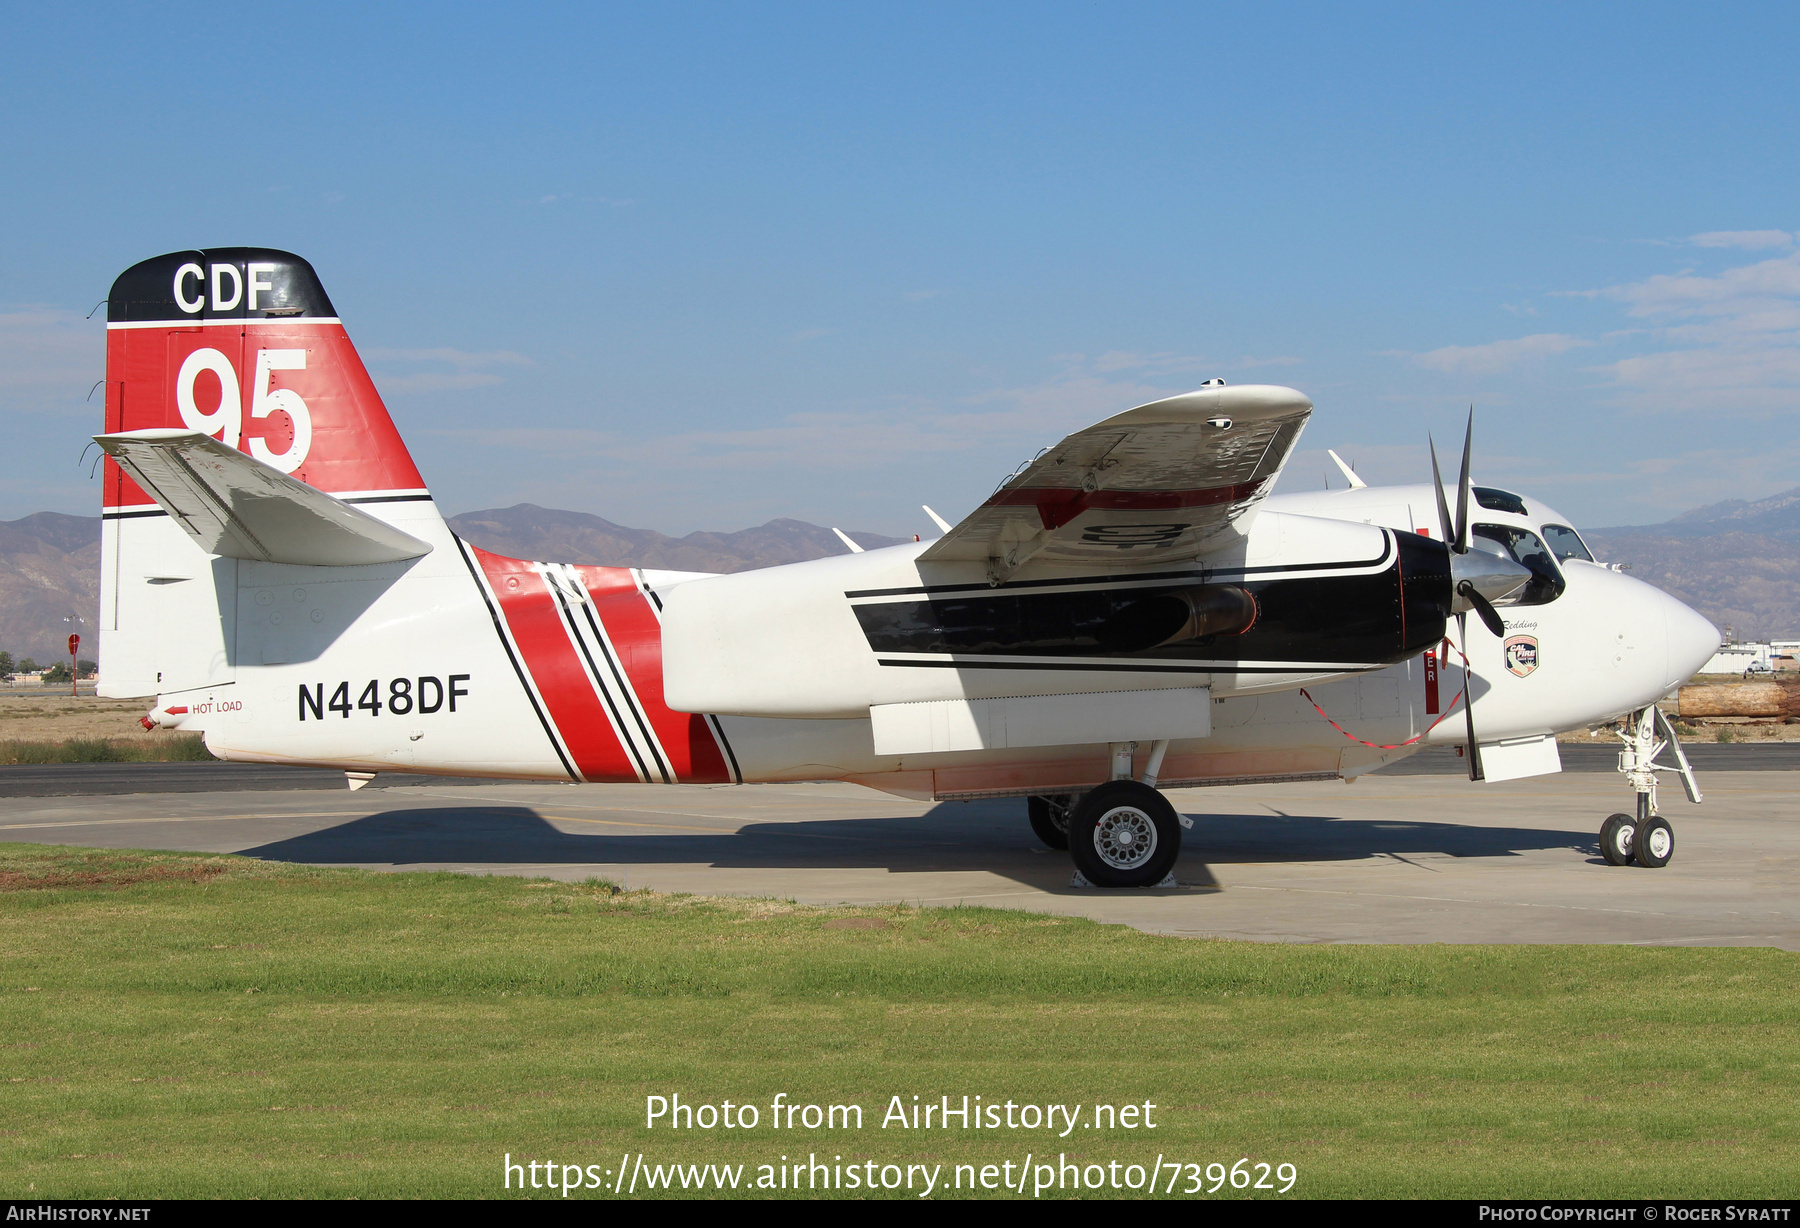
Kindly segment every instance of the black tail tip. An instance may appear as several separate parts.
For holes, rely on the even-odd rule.
[[[107,318],[109,322],[189,322],[232,319],[336,318],[336,313],[311,264],[297,255],[273,249],[235,247],[170,253],[135,264],[116,279],[109,294]]]

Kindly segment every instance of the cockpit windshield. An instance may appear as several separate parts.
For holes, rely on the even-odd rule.
[[[1551,552],[1537,535],[1525,529],[1502,525],[1477,523],[1472,528],[1471,546],[1507,556],[1528,568],[1534,576],[1520,591],[1516,599],[1505,603],[1517,605],[1541,605],[1555,600],[1564,590],[1566,583]]]
[[[1575,530],[1567,526],[1558,524],[1547,524],[1542,527],[1544,536],[1558,561],[1563,562],[1572,558],[1594,563],[1593,556]]]

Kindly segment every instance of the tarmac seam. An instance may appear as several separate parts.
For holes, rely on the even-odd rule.
[[[1662,912],[1643,909],[1601,908],[1586,906],[1510,900],[1482,900],[1465,898],[1420,896],[1401,893],[1369,892],[1283,886],[1245,885],[1234,887],[1227,884],[1225,890],[1290,892],[1312,894],[1329,894],[1362,898],[1379,898],[1413,900],[1484,906],[1499,904],[1517,907],[1605,913],[1622,915],[1655,917],[1682,920],[1692,920],[1687,914]]]

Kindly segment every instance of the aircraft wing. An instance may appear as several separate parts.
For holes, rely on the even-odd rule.
[[[1179,563],[1213,551],[1246,530],[1255,506],[1272,486],[1310,414],[1313,403],[1298,391],[1276,385],[1213,386],[1137,407],[1071,435],[1038,456],[920,556],[920,561],[987,560],[992,581],[1002,581],[1030,559],[1102,566]]]
[[[199,431],[153,428],[93,437],[204,551],[225,557],[322,566],[356,565],[416,558],[429,552],[433,547],[353,506],[302,482]]]

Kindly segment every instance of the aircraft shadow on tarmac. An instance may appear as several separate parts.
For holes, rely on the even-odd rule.
[[[882,870],[895,874],[988,871],[1050,892],[1069,888],[1068,857],[1041,847],[1026,825],[1022,802],[942,803],[922,816],[756,822],[715,833],[687,831],[562,831],[529,807],[515,806],[388,809],[304,835],[240,851],[247,856],[300,863],[464,866],[701,864],[723,869]],[[1209,864],[1353,861],[1376,857],[1495,857],[1556,848],[1591,857],[1597,853],[1595,836],[1582,832],[1421,822],[1349,820],[1322,815],[1195,814],[1175,876],[1186,888],[1217,889]]]

